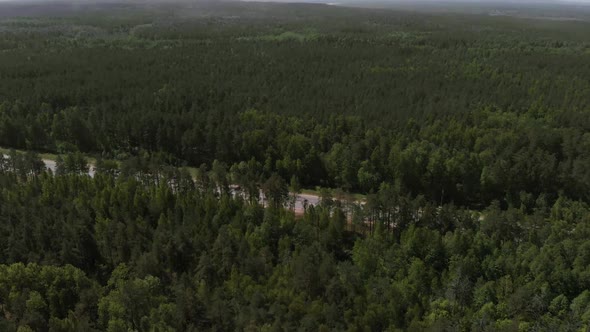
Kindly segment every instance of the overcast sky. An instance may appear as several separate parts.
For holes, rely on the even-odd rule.
[[[562,2],[566,1],[571,2],[590,2],[590,0],[523,0],[377,0],[380,2],[506,2],[516,3],[523,2]],[[339,0],[341,1],[333,0],[335,1],[329,0],[239,0],[242,1],[248,1],[271,2],[301,2],[320,3],[343,2],[353,2],[362,3],[364,0]],[[21,2],[44,1],[56,1],[54,0],[0,0],[0,2]],[[69,0],[72,2],[99,2],[100,0],[92,1],[94,0]],[[121,0],[122,3],[126,0]]]
[[[590,0],[367,0],[365,2],[382,2],[380,3],[389,2],[395,3],[430,2],[445,2],[447,3],[452,2],[467,3],[471,2],[476,3],[494,3],[492,2],[501,3],[562,3],[566,2],[575,3],[586,3],[590,4]],[[297,2],[320,3],[352,3],[359,4],[364,2],[365,0],[240,0],[238,1],[251,1],[274,2]],[[0,2],[26,2],[49,1],[57,1],[55,0],[0,0]],[[98,2],[102,0],[68,0],[72,2]],[[116,2],[117,0],[107,0],[111,2]],[[56,0],[60,2],[65,0]],[[124,2],[126,0],[118,0]],[[200,0],[193,0],[198,1]]]

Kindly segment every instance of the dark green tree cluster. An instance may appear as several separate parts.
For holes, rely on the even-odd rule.
[[[0,4],[0,147],[58,153],[54,172],[48,171],[36,152],[0,154],[0,331],[17,331],[584,331],[590,329],[590,170],[589,51],[587,22],[541,20],[449,14],[441,15],[295,4],[227,3],[162,4]],[[317,206],[304,202],[304,214],[293,212],[301,187],[323,186]],[[352,192],[366,193],[366,201],[355,201]]]
[[[384,181],[415,195],[424,195],[428,200],[480,207],[498,199],[504,205],[519,205],[521,193],[556,197],[559,190],[571,197],[587,200],[590,189],[586,133],[588,129],[589,56],[585,22],[540,21],[463,15],[431,15],[306,5],[211,3],[146,7],[135,5],[90,6],[90,10],[73,18],[67,8],[49,6],[48,12],[63,12],[64,17],[45,16],[0,19],[0,40],[7,40],[0,56],[0,146],[61,153],[81,151],[108,159],[124,160],[146,154],[157,154],[170,165],[199,167],[203,162],[210,169],[215,159],[229,166],[256,167],[268,178],[275,172],[288,182],[295,175],[304,187],[337,187],[350,192],[376,193]]]
[[[384,186],[363,205],[351,205],[325,194],[321,206],[309,207],[299,220],[290,210],[271,204],[266,209],[256,201],[218,190],[225,180],[212,171],[200,174],[197,183],[161,169],[150,174],[128,167],[127,175],[99,172],[94,178],[73,173],[52,175],[45,172],[20,178],[18,170],[0,171],[0,311],[0,327],[7,331],[155,331],[243,330],[247,331],[318,330],[381,331],[385,330],[576,331],[588,328],[590,321],[589,265],[590,206],[561,196],[552,206],[543,198],[503,211],[496,202],[480,213],[445,205],[440,207],[398,192],[395,188]],[[266,188],[277,187],[275,195],[283,197],[286,184],[276,174],[263,183]]]

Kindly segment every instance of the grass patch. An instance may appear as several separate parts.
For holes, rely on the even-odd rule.
[[[58,157],[58,155],[57,154],[49,153],[38,153],[38,154],[41,159],[48,160],[56,161]],[[17,152],[15,153],[22,154],[26,153],[26,151],[17,149],[11,149],[0,147],[0,153],[8,155],[11,152],[9,151],[13,150]]]
[[[43,152],[45,153],[38,153],[39,158],[45,160],[57,161],[58,157],[60,156],[59,154],[49,153]],[[18,149],[11,149],[0,147],[0,153],[8,155],[11,150],[17,151],[15,152],[19,154],[23,154],[27,152],[28,151]],[[96,158],[92,156],[85,155],[86,160],[89,164],[94,165],[96,164]],[[117,161],[117,164],[120,165],[120,161]]]
[[[236,40],[247,41],[280,41],[278,42],[293,41],[302,42],[316,40],[320,35],[315,31],[311,29],[306,29],[300,32],[292,31],[285,31],[285,32],[268,35],[247,37],[240,37]]]
[[[191,176],[194,180],[196,178],[198,173],[198,169],[197,167],[193,167],[185,166],[186,167],[181,167],[182,170],[186,170]]]
[[[314,188],[316,189],[302,189],[301,192],[303,194],[318,196],[321,196],[321,188],[319,187]],[[366,195],[358,193],[347,193],[347,194],[352,196],[355,200],[359,201],[366,200]],[[332,194],[332,196],[335,196],[335,189],[328,189]]]

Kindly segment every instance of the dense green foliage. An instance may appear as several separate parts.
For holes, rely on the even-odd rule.
[[[0,175],[0,275],[1,330],[74,331],[106,330],[110,331],[235,330],[257,331],[306,330],[394,331],[401,330],[578,331],[590,323],[589,205],[561,198],[551,207],[542,199],[520,208],[503,211],[493,204],[484,211],[481,219],[471,212],[448,205],[438,208],[410,198],[385,187],[363,207],[354,204],[324,200],[319,207],[310,207],[299,220],[291,211],[275,207],[265,209],[257,203],[215,192],[228,181],[214,172],[200,174],[197,184],[184,173],[153,172],[149,174],[127,167],[128,176],[100,172],[93,178],[71,172],[55,176],[41,172],[22,177],[10,165]]]
[[[329,331],[586,331],[590,325],[590,117],[590,22],[543,20],[460,14],[434,14],[289,4],[211,2],[192,4],[0,4],[0,146],[30,151],[0,156],[0,331]],[[321,203],[294,214],[294,196],[304,186],[338,188],[321,191]],[[59,153],[53,175],[34,151]],[[353,191],[367,194],[364,202],[352,200]],[[97,158],[90,168],[86,156]]]
[[[409,14],[404,12],[333,8],[326,6],[250,4],[198,5],[149,9],[127,5],[64,14],[63,18],[40,16],[0,19],[0,146],[55,152],[80,151],[122,160],[145,151],[162,153],[169,164],[197,166],[219,160],[229,165],[254,159],[263,166],[266,177],[276,171],[287,181],[295,174],[305,186],[322,185],[357,192],[376,192],[382,182],[393,183],[408,192],[425,195],[429,199],[473,206],[496,199],[512,205],[520,192],[554,195],[560,189],[575,198],[586,199],[590,188],[587,132],[590,128],[588,108],[590,56],[586,33],[590,27],[587,22],[530,20],[486,16]]]

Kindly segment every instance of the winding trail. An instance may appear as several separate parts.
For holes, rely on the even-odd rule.
[[[303,193],[297,195],[293,209],[296,215],[303,215],[307,207],[313,206],[317,206],[320,204],[321,200],[319,195],[316,195],[307,193]],[[56,161],[49,159],[41,159],[45,165],[46,169],[51,171],[51,172],[55,173],[57,169],[57,165]],[[94,177],[96,170],[93,164],[89,163],[88,174],[90,177]],[[265,199],[263,194],[261,191],[261,202],[264,204]],[[10,157],[8,155],[4,154],[5,159]],[[355,201],[355,203],[362,203],[362,201]]]
[[[319,195],[309,194],[302,193],[297,195],[293,209],[294,213],[299,216],[303,215],[307,207],[316,206],[320,204],[321,200]],[[42,159],[43,163],[44,163],[47,170],[51,170],[54,174],[57,169],[56,161],[48,159]],[[96,170],[93,164],[89,163],[88,174],[90,177],[94,177]],[[362,200],[355,200],[351,203],[364,205],[365,202]],[[265,199],[264,195],[261,190],[260,196],[262,204],[265,204]],[[483,214],[478,214],[478,220],[480,221],[484,220]],[[10,156],[4,154],[5,159]]]
[[[298,215],[302,215],[304,213],[306,206],[316,206],[320,204],[320,198],[318,195],[308,194],[299,194],[297,197],[294,208],[294,212]],[[46,168],[54,173],[56,172],[57,166],[55,161],[48,159],[41,159],[44,163]],[[94,165],[89,164],[89,169],[88,174],[90,177],[94,177],[96,171]],[[261,197],[264,201],[264,196],[261,192]]]

